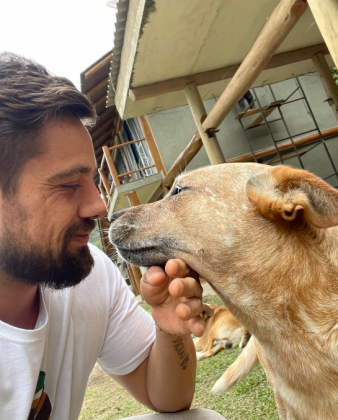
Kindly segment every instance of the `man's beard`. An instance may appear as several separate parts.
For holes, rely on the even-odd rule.
[[[84,219],[68,228],[64,236],[61,250],[56,255],[51,248],[42,248],[37,244],[35,244],[27,237],[16,237],[21,234],[25,236],[25,232],[11,232],[4,225],[0,245],[0,269],[14,280],[23,283],[30,285],[39,285],[56,289],[60,289],[75,286],[88,276],[94,265],[94,260],[87,245],[80,246],[76,251],[72,252],[68,249],[71,238],[78,233],[94,229],[96,224],[94,220],[88,219]]]

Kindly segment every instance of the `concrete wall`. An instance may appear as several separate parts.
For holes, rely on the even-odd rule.
[[[178,108],[149,115],[147,115],[166,168],[168,171],[174,161],[187,145],[196,129],[189,107],[185,106]],[[321,130],[337,126],[338,122],[330,106],[325,101],[327,97],[317,74],[313,73],[308,75],[301,76],[299,79],[318,125]],[[226,159],[251,152],[250,147],[239,121],[234,119],[240,110],[238,104],[229,114],[221,125],[217,136],[224,155]],[[300,100],[281,107],[283,115],[292,136],[299,137],[299,133],[315,129],[312,117],[304,101]],[[305,168],[324,178],[334,173],[332,166],[323,146],[319,145],[304,155],[302,159]],[[254,150],[265,148],[274,145],[271,137],[265,125],[245,131]],[[290,79],[271,86],[277,100],[287,98],[297,87],[295,80]],[[189,165],[187,171],[210,164],[203,147]],[[260,105],[266,105],[274,101],[268,86],[267,86],[255,89]],[[282,121],[270,123],[271,130],[276,139],[281,139],[288,136],[287,132]],[[333,159],[338,168],[338,138],[325,141]],[[218,98],[203,102],[208,114]],[[284,162],[297,167],[301,167],[298,158],[294,158]],[[243,118],[243,123],[246,128],[256,116]],[[268,118],[270,121],[281,117],[276,109]],[[334,176],[329,182],[336,186],[338,181]],[[300,94],[296,92],[289,101],[299,98]]]

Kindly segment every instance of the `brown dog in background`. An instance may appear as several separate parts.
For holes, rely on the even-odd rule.
[[[225,306],[216,306],[210,304],[209,307],[213,310],[213,314],[211,317],[207,317],[205,321],[205,328],[202,336],[194,340],[195,348],[197,352],[197,361],[213,356],[223,349],[227,348],[228,349],[236,347],[243,348],[247,343],[250,337],[249,333],[233,316]]]
[[[285,166],[276,167],[250,163],[245,164],[227,164],[210,166],[179,176],[169,194],[161,201],[128,209],[113,215],[110,237],[121,256],[131,263],[139,266],[164,265],[169,258],[180,258],[208,281],[237,320],[254,335],[241,354],[251,351],[258,356],[274,392],[280,420],[337,420],[338,401],[338,191],[309,172]]]

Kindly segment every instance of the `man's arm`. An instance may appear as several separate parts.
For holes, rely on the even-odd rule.
[[[154,411],[165,412],[171,412],[189,409],[193,398],[195,386],[196,364],[195,348],[191,336],[191,332],[198,336],[203,335],[204,321],[200,316],[205,306],[202,302],[202,289],[199,283],[191,276],[195,275],[181,260],[172,260],[167,263],[166,270],[167,276],[160,267],[153,267],[148,270],[141,283],[141,291],[143,299],[152,306],[152,314],[158,327],[155,340],[149,356],[139,367],[129,374],[121,376],[110,375],[140,402]]]
[[[111,375],[114,379],[128,391],[131,395],[141,403],[154,411],[163,412],[171,412],[189,409],[193,398],[195,387],[196,361],[195,350],[191,337],[186,337],[174,336],[164,336],[158,331],[150,356],[136,369],[129,374],[120,376],[118,375]]]

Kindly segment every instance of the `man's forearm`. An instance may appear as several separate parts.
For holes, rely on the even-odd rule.
[[[149,357],[147,368],[147,388],[149,399],[158,412],[172,412],[187,409],[190,407],[193,398],[195,387],[196,365],[196,356],[194,344],[190,335],[186,336],[166,335],[157,330],[157,335]]]

